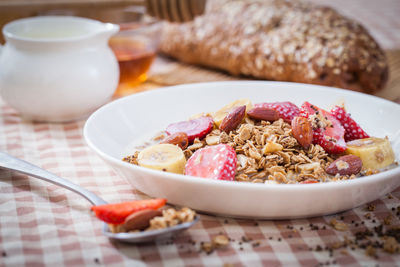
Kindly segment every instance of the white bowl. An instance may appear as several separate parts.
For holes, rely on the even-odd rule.
[[[338,100],[345,100],[347,108],[354,118],[370,134],[377,137],[390,136],[399,132],[400,105],[369,95],[338,89],[320,86],[293,83],[254,81],[236,81],[181,85],[133,95],[117,100],[99,109],[87,120],[84,130],[84,136],[89,146],[122,176],[126,178],[133,187],[153,197],[167,198],[169,203],[189,207],[199,211],[227,216],[278,219],[307,217],[330,214],[353,208],[376,199],[392,191],[400,185],[400,166],[381,173],[352,180],[331,183],[286,185],[286,184],[273,185],[213,180],[162,172],[144,168],[124,162],[120,159],[130,153],[133,143],[137,145],[164,129],[170,123],[184,120],[196,113],[214,111],[234,100],[241,98],[249,98],[254,102],[291,101],[299,105],[306,100],[325,109]],[[400,144],[396,142],[393,147],[398,160],[400,152]]]

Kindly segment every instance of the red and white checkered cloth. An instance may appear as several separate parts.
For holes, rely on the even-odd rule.
[[[201,215],[201,221],[192,228],[181,235],[172,243],[160,242],[155,244],[139,245],[128,245],[109,241],[101,232],[102,223],[89,212],[90,204],[80,196],[56,186],[37,179],[0,169],[0,266],[93,266],[97,265],[114,266],[132,265],[203,266],[222,266],[227,263],[236,266],[287,266],[291,265],[316,266],[321,263],[326,264],[350,264],[368,266],[376,262],[381,266],[392,266],[400,263],[400,254],[391,254],[378,250],[378,259],[366,255],[364,250],[339,249],[330,254],[329,251],[315,251],[318,245],[323,248],[338,241],[343,241],[344,237],[361,230],[381,224],[388,215],[392,215],[392,225],[399,225],[399,217],[395,214],[400,203],[400,188],[388,196],[374,202],[376,207],[371,219],[365,219],[365,206],[341,214],[300,220],[268,221],[239,220]],[[89,150],[82,137],[82,128],[84,121],[62,124],[34,123],[23,121],[13,109],[1,102],[0,107],[0,150],[33,163],[70,180],[94,192],[110,202],[119,202],[140,198],[140,193],[134,190],[123,178],[119,177],[93,152]],[[200,242],[207,242],[220,232],[234,239],[227,248],[218,250],[210,254],[200,251]],[[350,230],[342,232],[335,230],[328,224],[333,217],[350,225]],[[311,230],[310,223],[319,228],[319,230]],[[241,241],[243,237],[254,240],[250,242]]]
[[[367,256],[364,250],[352,246],[336,249],[331,252],[324,249],[348,236],[352,239],[356,232],[382,224],[391,216],[391,226],[400,226],[397,209],[400,205],[400,187],[390,195],[374,202],[375,211],[366,211],[364,206],[336,215],[305,219],[278,221],[259,221],[230,219],[205,215],[201,215],[201,221],[171,242],[161,242],[154,244],[130,245],[109,241],[101,232],[102,223],[93,216],[89,210],[91,205],[82,197],[57,186],[27,176],[0,170],[0,266],[143,266],[148,265],[185,266],[297,266],[340,265],[363,266],[400,266],[400,254],[388,254],[381,249],[377,249],[378,258]],[[23,121],[15,111],[0,100],[0,150],[40,166],[90,190],[110,202],[118,202],[141,198],[141,193],[132,188],[123,178],[119,177],[93,152],[89,150],[82,137],[83,121],[61,124],[37,123]],[[400,2],[396,0],[369,1],[365,0],[350,1],[346,0],[319,1],[336,7],[345,14],[361,20],[385,48],[400,48]],[[232,240],[227,247],[208,254],[200,250],[200,242],[207,242],[220,233],[227,234]],[[336,231],[328,224],[333,217],[349,226],[349,231]],[[367,213],[371,214],[371,219],[364,218]],[[242,237],[253,240],[245,242]]]

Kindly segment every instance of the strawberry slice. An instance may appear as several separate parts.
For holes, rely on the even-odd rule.
[[[165,205],[167,199],[150,199],[148,200],[139,200],[114,204],[109,204],[94,206],[91,207],[91,209],[99,219],[107,223],[114,224],[119,224],[124,223],[125,220],[129,215],[138,211],[149,209],[156,210]]]
[[[299,183],[302,184],[310,184],[319,183],[319,181],[315,180],[310,180],[312,179],[308,180],[306,180]]]
[[[335,106],[331,111],[331,114],[341,123],[345,130],[345,134],[344,137],[346,142],[358,139],[369,138],[370,136],[351,118],[350,114],[346,112],[344,108],[339,106]]]
[[[300,110],[300,116],[307,118],[312,121],[313,131],[313,143],[318,144],[323,147],[325,151],[332,154],[336,154],[344,152],[346,149],[346,144],[344,139],[344,135],[345,131],[340,122],[336,120],[334,116],[325,110],[313,105],[308,102],[304,102]]]
[[[193,142],[195,138],[203,139],[201,138],[203,138],[212,130],[214,122],[212,118],[208,116],[203,116],[198,118],[186,121],[176,122],[178,123],[173,123],[168,125],[166,131],[168,135],[171,135],[179,132],[183,132],[187,134],[189,143]]]
[[[288,102],[278,102],[264,103],[260,103],[254,104],[254,107],[261,107],[275,110],[279,113],[279,117],[286,121],[286,122],[291,123],[292,119],[297,116],[298,116],[299,112],[299,109],[294,103],[286,101]]]
[[[237,163],[237,159],[235,150],[231,146],[224,144],[220,144],[218,145],[210,146],[197,150],[189,159],[186,165],[185,172],[186,175],[196,176],[200,177],[220,180],[224,180],[233,181],[235,176]]]

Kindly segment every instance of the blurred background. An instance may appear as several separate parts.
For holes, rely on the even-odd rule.
[[[20,18],[41,15],[70,15],[87,17],[107,22],[121,23],[135,20],[138,13],[144,12],[144,7],[138,7],[137,3],[143,1],[137,0],[0,0],[0,28],[8,22]],[[346,0],[307,0],[310,2],[331,6],[346,16],[356,19],[364,25],[380,43],[384,49],[397,49],[400,45],[400,20],[398,14],[400,14],[400,0],[354,0],[350,1]],[[0,35],[0,42],[4,43],[3,35]],[[218,0],[209,0],[209,2],[220,1]]]
[[[126,52],[122,44],[128,43],[121,40],[125,35],[115,37],[122,37],[109,44],[114,44],[114,50],[119,60],[122,76],[117,94],[123,95],[132,92],[133,87],[135,92],[156,88],[161,86],[192,82],[204,81],[206,75],[208,81],[236,79],[238,78],[229,76],[222,73],[180,64],[173,61],[168,61],[164,58],[157,56],[157,50],[159,31],[155,26],[151,30],[146,29],[140,32],[125,33],[129,38],[139,36],[141,41],[146,40],[144,44],[138,45],[137,39],[134,40],[133,50]],[[396,101],[400,101],[400,76],[400,21],[399,17],[400,11],[400,0],[307,0],[307,1],[333,7],[342,14],[359,22],[364,25],[385,51],[391,67],[390,79],[386,89],[379,91],[376,95]],[[69,15],[85,17],[107,22],[117,23],[128,29],[138,27],[134,22],[140,21],[146,11],[144,6],[139,6],[137,2],[144,2],[139,0],[0,0],[0,29],[7,23],[18,18],[46,15]],[[215,3],[222,0],[208,0],[207,4]],[[4,37],[0,33],[0,43],[4,43]]]

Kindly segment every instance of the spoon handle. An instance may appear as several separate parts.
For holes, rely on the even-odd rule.
[[[0,168],[9,169],[9,170],[18,172],[52,183],[70,190],[74,192],[79,194],[84,197],[94,205],[99,205],[106,204],[108,203],[93,193],[65,179],[58,176],[39,167],[20,159],[14,157],[4,152],[0,152]]]

